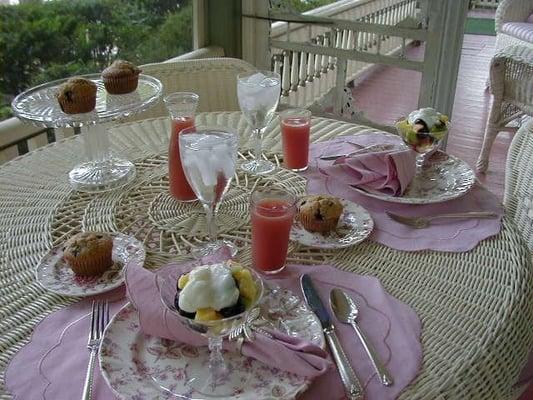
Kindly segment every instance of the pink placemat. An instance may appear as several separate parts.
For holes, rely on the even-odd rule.
[[[401,204],[382,201],[365,195],[357,191],[345,182],[326,175],[320,172],[317,158],[323,153],[324,143],[311,145],[310,152],[310,167],[303,174],[307,179],[307,191],[311,194],[318,194],[325,193],[351,201],[361,205],[368,210],[374,220],[375,225],[374,230],[369,239],[395,249],[408,251],[433,250],[455,252],[469,251],[475,247],[479,242],[500,232],[504,210],[499,200],[490,192],[481,186],[476,184],[470,192],[460,198],[441,203],[422,205]],[[436,220],[429,228],[419,229],[411,228],[392,220],[386,215],[386,211],[408,216],[431,216],[436,214],[475,211],[489,211],[498,214],[498,218],[490,219],[446,219]],[[369,145],[391,142],[391,136],[378,133],[366,134],[363,142]],[[342,151],[342,138],[337,138],[330,150],[332,155],[337,151]]]
[[[393,386],[386,388],[379,384],[360,343],[356,340],[351,327],[335,322],[340,339],[365,387],[368,400],[381,400],[394,399],[416,376],[421,365],[422,351],[420,340],[421,328],[419,319],[413,310],[387,293],[377,279],[341,271],[329,266],[299,266],[288,266],[286,272],[268,281],[290,290],[301,296],[298,277],[304,272],[310,274],[322,298],[326,300],[332,287],[341,287],[350,293],[360,304],[360,324],[372,341],[376,349],[396,380]],[[35,329],[30,343],[17,353],[8,367],[6,374],[7,387],[16,399],[52,399],[56,400],[80,398],[89,354],[86,347],[91,300],[87,299],[52,314],[43,320]],[[308,390],[300,397],[304,400],[343,399],[342,385],[335,369],[331,370],[316,379]],[[97,367],[95,373],[95,399],[115,399],[114,395],[105,383]],[[124,304],[123,292],[119,291],[107,296],[114,300],[111,308],[114,313]]]

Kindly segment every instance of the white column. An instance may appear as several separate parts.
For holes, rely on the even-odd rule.
[[[269,42],[270,23],[268,20],[242,17],[242,58],[246,61],[254,65],[260,69],[271,70],[271,56]],[[263,17],[268,17],[269,4],[269,0],[242,0],[242,15],[255,15]]]
[[[464,28],[468,7],[468,0],[434,0],[428,2],[428,38],[425,49],[425,61],[418,103],[419,107],[432,107],[451,117],[453,106],[464,32]],[[443,143],[444,148],[447,143]]]

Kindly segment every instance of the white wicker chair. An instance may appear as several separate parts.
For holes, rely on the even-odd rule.
[[[160,79],[163,85],[163,95],[179,91],[189,91],[197,93],[200,97],[200,101],[198,111],[239,111],[236,89],[236,78],[239,73],[255,70],[254,66],[240,59],[228,58],[205,58],[207,59],[188,60],[173,62],[148,64],[141,66],[142,72]],[[129,121],[166,116],[167,112],[162,101],[157,105],[144,112],[134,116]]]
[[[533,150],[533,118],[530,118],[517,132],[510,146],[506,167],[505,186],[504,202],[507,215],[511,217],[520,231],[522,237],[527,244],[533,256]]]
[[[526,20],[533,12],[533,0],[502,0],[497,8],[495,16],[495,25],[497,36],[496,47],[496,51],[501,50],[508,46],[517,45],[522,45],[528,47],[533,48],[533,23],[527,24]]]
[[[488,166],[490,151],[493,143],[499,131],[504,129],[509,122],[525,114],[533,116],[533,48],[528,48],[521,46],[511,46],[500,51],[492,58],[490,69],[490,86],[493,97],[493,101],[486,126],[482,148],[477,163],[478,172],[485,172]]]

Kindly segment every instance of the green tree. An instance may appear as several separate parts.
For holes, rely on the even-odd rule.
[[[0,98],[4,104],[17,94],[35,84],[79,74],[101,71],[118,57],[140,64],[164,60],[190,50],[192,46],[192,0],[52,0],[41,3],[35,2],[10,6],[0,6]]]

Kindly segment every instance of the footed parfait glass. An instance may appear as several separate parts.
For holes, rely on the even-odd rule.
[[[215,398],[219,397],[230,398],[241,389],[245,389],[250,372],[239,370],[238,374],[232,372],[232,358],[242,356],[236,353],[228,353],[226,358],[222,349],[223,341],[233,330],[245,323],[250,311],[257,307],[262,299],[264,288],[262,280],[256,272],[250,269],[251,275],[257,289],[256,299],[243,312],[230,317],[218,320],[204,321],[199,321],[184,316],[179,313],[175,305],[177,293],[176,284],[182,272],[189,271],[174,271],[156,275],[163,304],[173,315],[177,316],[182,324],[192,331],[196,332],[207,338],[209,354],[208,369],[203,365],[203,357],[198,357],[186,366],[187,385],[203,396]]]
[[[234,256],[237,252],[237,247],[229,241],[217,239],[216,214],[219,206],[228,190],[235,173],[238,143],[238,134],[225,128],[211,127],[191,127],[181,131],[179,138],[179,150],[184,173],[190,186],[205,209],[209,242],[194,250],[193,254],[198,258],[210,255],[216,252],[222,247],[227,246]]]

